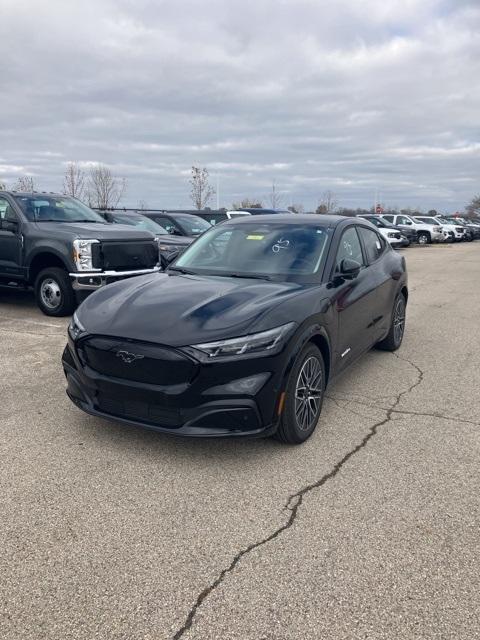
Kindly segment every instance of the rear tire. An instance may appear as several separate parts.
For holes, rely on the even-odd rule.
[[[72,314],[76,306],[75,294],[72,287],[68,273],[63,269],[55,267],[51,267],[43,270],[39,273],[35,281],[35,295],[37,304],[42,312],[46,315],[56,317],[68,316]]]
[[[309,438],[316,428],[322,407],[325,387],[325,367],[322,355],[318,348],[309,342],[298,356],[288,378],[285,394],[285,402],[278,429],[274,436],[278,440],[287,444],[301,444]]]
[[[378,349],[395,352],[402,344],[405,327],[406,309],[406,300],[404,295],[400,293],[396,298],[393,307],[390,329],[386,337],[376,345]]]

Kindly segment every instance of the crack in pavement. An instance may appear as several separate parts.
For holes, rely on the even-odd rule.
[[[460,416],[456,416],[448,415],[437,412],[426,412],[402,409],[398,409],[394,408],[391,413],[398,414],[437,418],[449,421],[455,421],[476,426],[480,426],[480,422],[469,420]],[[325,395],[325,398],[333,402],[337,407],[354,415],[361,417],[367,417],[362,414],[353,410],[346,406],[341,404],[341,402],[358,404],[368,408],[388,411],[387,407],[380,406],[375,404],[371,404],[348,398],[342,398]]]
[[[268,536],[256,542],[249,545],[236,554],[228,567],[224,568],[213,581],[204,589],[200,593],[189,611],[183,624],[172,636],[172,640],[180,640],[187,631],[192,627],[196,614],[204,602],[215,589],[220,586],[227,575],[232,572],[243,557],[258,548],[276,539],[293,525],[296,519],[304,498],[308,493],[321,487],[336,476],[347,462],[368,444],[371,439],[376,435],[379,428],[390,422],[397,406],[405,395],[410,393],[423,382],[424,372],[414,363],[394,353],[393,355],[411,365],[417,371],[417,379],[410,387],[396,395],[394,403],[388,408],[384,419],[375,423],[368,431],[360,442],[346,453],[333,467],[329,472],[325,474],[318,480],[305,486],[289,496],[282,511],[290,511],[287,521]]]

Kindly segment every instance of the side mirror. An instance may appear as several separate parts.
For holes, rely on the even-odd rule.
[[[163,270],[164,270],[177,258],[180,253],[180,251],[179,250],[175,250],[166,255],[161,252],[160,255],[160,264]]]
[[[173,228],[175,227],[171,227],[167,228],[167,230],[170,235],[175,235],[176,233],[175,229]]]
[[[14,220],[10,220],[2,219],[4,220],[0,220],[0,228],[5,231],[9,231],[15,234],[18,230],[18,221]]]
[[[344,279],[352,279],[356,278],[359,274],[361,267],[361,265],[356,261],[348,258],[344,258],[340,264],[339,275]]]

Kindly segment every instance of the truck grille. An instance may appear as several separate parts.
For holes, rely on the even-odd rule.
[[[103,270],[111,270],[120,271],[125,270],[153,268],[159,262],[158,246],[155,240],[136,242],[113,242],[106,241],[94,244],[92,250],[93,264],[95,268],[99,268]]]
[[[118,378],[143,383],[166,386],[189,383],[195,374],[196,366],[194,362],[180,352],[173,349],[149,343],[130,341],[106,337],[94,336],[81,340],[77,348],[82,363],[97,372],[108,377]]]

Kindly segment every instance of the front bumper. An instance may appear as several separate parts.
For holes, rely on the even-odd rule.
[[[72,286],[74,290],[95,290],[109,283],[135,276],[143,275],[160,271],[160,266],[147,269],[123,271],[112,271],[82,272],[76,272],[68,273],[72,281]]]
[[[106,376],[93,370],[82,362],[75,344],[70,337],[61,359],[67,381],[67,395],[77,407],[90,414],[117,422],[179,436],[212,437],[265,437],[275,432],[278,424],[277,408],[284,368],[284,357],[277,356],[259,359],[246,360],[233,363],[205,365],[196,362],[197,370],[191,382],[162,386]],[[216,394],[210,393],[214,388],[218,389],[219,380],[223,384],[252,375],[257,375],[261,372],[269,376],[254,395],[235,393]],[[213,372],[218,366],[222,370]]]

